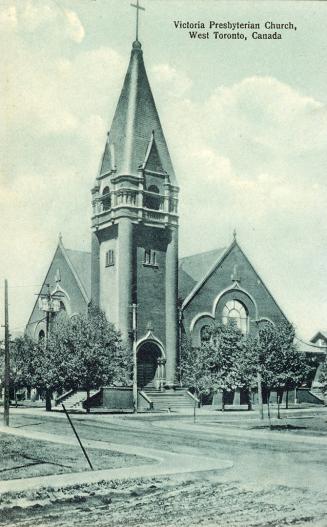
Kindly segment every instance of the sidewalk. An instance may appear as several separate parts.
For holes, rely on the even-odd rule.
[[[202,456],[184,455],[170,452],[127,445],[123,445],[92,440],[82,442],[86,448],[97,448],[154,459],[157,463],[118,469],[110,469],[46,476],[4,481],[0,482],[0,495],[9,492],[17,492],[42,488],[60,488],[69,486],[124,479],[130,479],[186,473],[213,470],[219,470],[223,471],[234,466],[231,461],[210,458]],[[15,428],[0,427],[0,433],[8,434],[33,439],[37,441],[47,441],[59,444],[76,445],[76,439],[59,435],[53,436],[49,434]]]

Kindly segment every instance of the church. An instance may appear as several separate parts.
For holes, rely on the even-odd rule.
[[[180,337],[183,332],[190,337],[194,345],[199,345],[205,328],[214,321],[226,323],[232,318],[244,334],[255,331],[262,322],[273,324],[288,320],[239,244],[235,231],[230,246],[178,259],[179,186],[145,68],[141,43],[137,39],[133,42],[129,64],[92,190],[91,252],[83,252],[66,248],[61,237],[27,325],[27,333],[35,340],[43,339],[47,331],[42,302],[47,295],[56,300],[56,309],[64,309],[68,316],[85,312],[91,300],[105,312],[108,320],[114,324],[131,350],[135,344],[137,357],[137,382],[140,390],[171,392],[179,387],[178,370]]]

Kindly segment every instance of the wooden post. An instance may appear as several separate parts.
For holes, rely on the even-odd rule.
[[[258,397],[259,415],[261,420],[265,419],[264,418],[263,408],[262,389],[262,379],[261,372],[258,371],[257,376],[257,381]]]
[[[5,280],[5,322],[4,326],[5,330],[5,353],[4,376],[4,411],[3,415],[4,421],[4,426],[9,426],[9,418],[10,396],[10,362],[9,339],[9,326],[8,303],[8,282],[9,281]]]

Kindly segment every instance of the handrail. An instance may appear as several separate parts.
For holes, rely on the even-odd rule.
[[[138,392],[146,401],[149,405],[151,410],[153,409],[153,402],[145,392],[141,390],[138,391]]]
[[[86,393],[86,397],[82,402],[82,406],[85,408],[90,405],[90,404],[94,398],[98,396],[102,391],[102,388],[98,388],[98,389],[91,390],[95,393],[90,394],[88,398]]]
[[[193,394],[189,391],[187,389],[187,392],[186,392],[189,397],[191,397],[194,401],[195,402],[199,405],[200,404],[200,400]]]
[[[59,404],[65,399],[74,393],[75,391],[76,390],[73,389],[69,390],[55,399],[55,405],[57,405]]]

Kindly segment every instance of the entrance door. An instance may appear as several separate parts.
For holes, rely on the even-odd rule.
[[[144,343],[138,352],[137,361],[137,383],[140,388],[144,388],[146,387],[153,386],[156,374],[157,366],[157,360],[160,354],[160,352],[156,345],[150,342]]]

